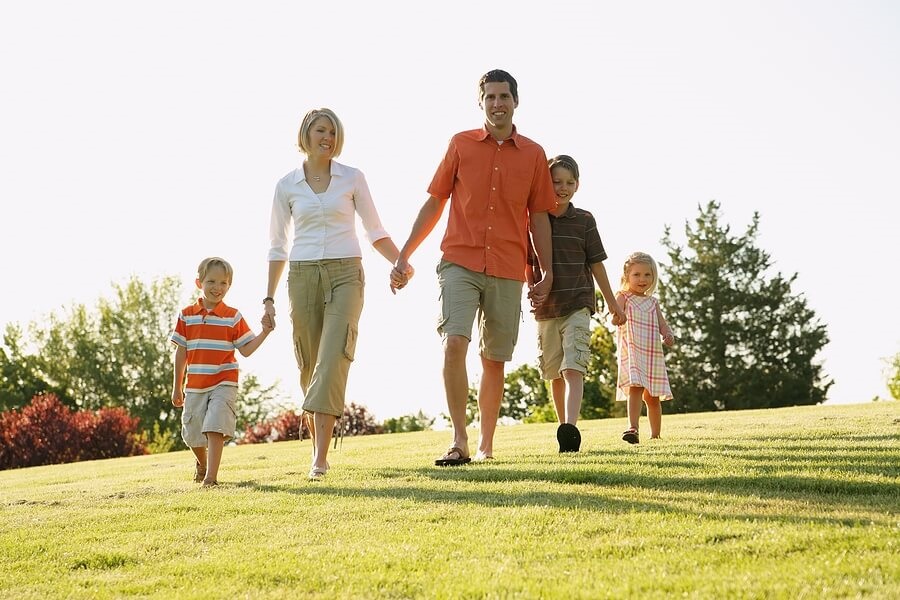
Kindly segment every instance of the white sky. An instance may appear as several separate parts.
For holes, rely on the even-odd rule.
[[[827,327],[831,341],[822,354],[826,373],[836,381],[829,394],[830,402],[858,402],[886,396],[883,360],[900,350],[896,233],[900,210],[900,4],[888,1],[609,2],[605,0],[501,3],[353,2],[69,1],[4,2],[0,8],[0,282],[0,324],[38,320],[75,303],[93,304],[134,273],[144,279],[173,274],[184,279],[186,301],[201,257],[221,254],[234,264],[237,276],[228,298],[258,331],[266,280],[269,212],[275,181],[299,163],[294,137],[301,117],[310,107],[331,106],[342,118],[348,135],[341,161],[364,171],[383,221],[399,245],[404,242],[451,134],[482,125],[475,89],[480,74],[494,67],[509,70],[520,82],[517,128],[552,154],[569,153],[580,163],[583,179],[574,203],[595,213],[614,274],[628,252],[641,249],[667,260],[659,242],[668,223],[682,240],[683,224],[696,218],[698,206],[716,198],[735,234],[744,232],[754,210],[761,214],[759,245],[771,253],[782,274],[800,273],[793,291],[803,294]],[[435,332],[437,288],[434,274],[443,222],[412,258],[418,277],[396,298],[387,289],[389,265],[369,247],[364,253],[368,293],[347,400],[367,405],[379,419],[422,411],[444,412],[440,340]],[[286,291],[277,298],[281,327],[242,367],[300,399],[290,341]],[[511,368],[535,361],[534,325],[528,314]],[[479,373],[473,350],[469,378]]]

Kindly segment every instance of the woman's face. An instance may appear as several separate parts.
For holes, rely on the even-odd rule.
[[[334,151],[336,132],[334,127],[329,119],[323,115],[314,120],[309,129],[309,155],[321,158],[331,158]]]

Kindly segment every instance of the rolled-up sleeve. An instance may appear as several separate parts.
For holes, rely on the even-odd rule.
[[[356,211],[360,218],[364,228],[366,237],[370,244],[374,244],[378,240],[389,237],[391,237],[382,225],[369,189],[367,182],[363,173],[357,170],[353,197]]]
[[[283,261],[288,259],[292,217],[288,196],[285,191],[281,181],[276,185],[272,205],[270,227],[270,239],[271,245],[268,254],[268,261]]]

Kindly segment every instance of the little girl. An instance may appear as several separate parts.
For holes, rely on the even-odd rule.
[[[623,433],[622,440],[632,444],[639,443],[638,427],[642,401],[646,404],[652,439],[660,438],[661,420],[661,400],[672,399],[660,338],[668,346],[674,345],[674,337],[660,310],[658,302],[652,295],[658,280],[657,265],[651,256],[642,252],[635,252],[626,259],[621,280],[621,289],[615,297],[627,316],[626,322],[618,327],[617,343],[618,347],[618,376],[616,400],[628,402],[627,410],[630,427]]]

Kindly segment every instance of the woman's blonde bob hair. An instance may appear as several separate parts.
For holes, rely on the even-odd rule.
[[[335,132],[335,139],[332,157],[335,158],[340,155],[343,146],[344,136],[343,126],[340,120],[332,110],[327,108],[312,109],[305,115],[301,123],[298,133],[298,145],[301,152],[308,155],[310,151],[310,130],[314,122],[321,117],[329,120]]]

